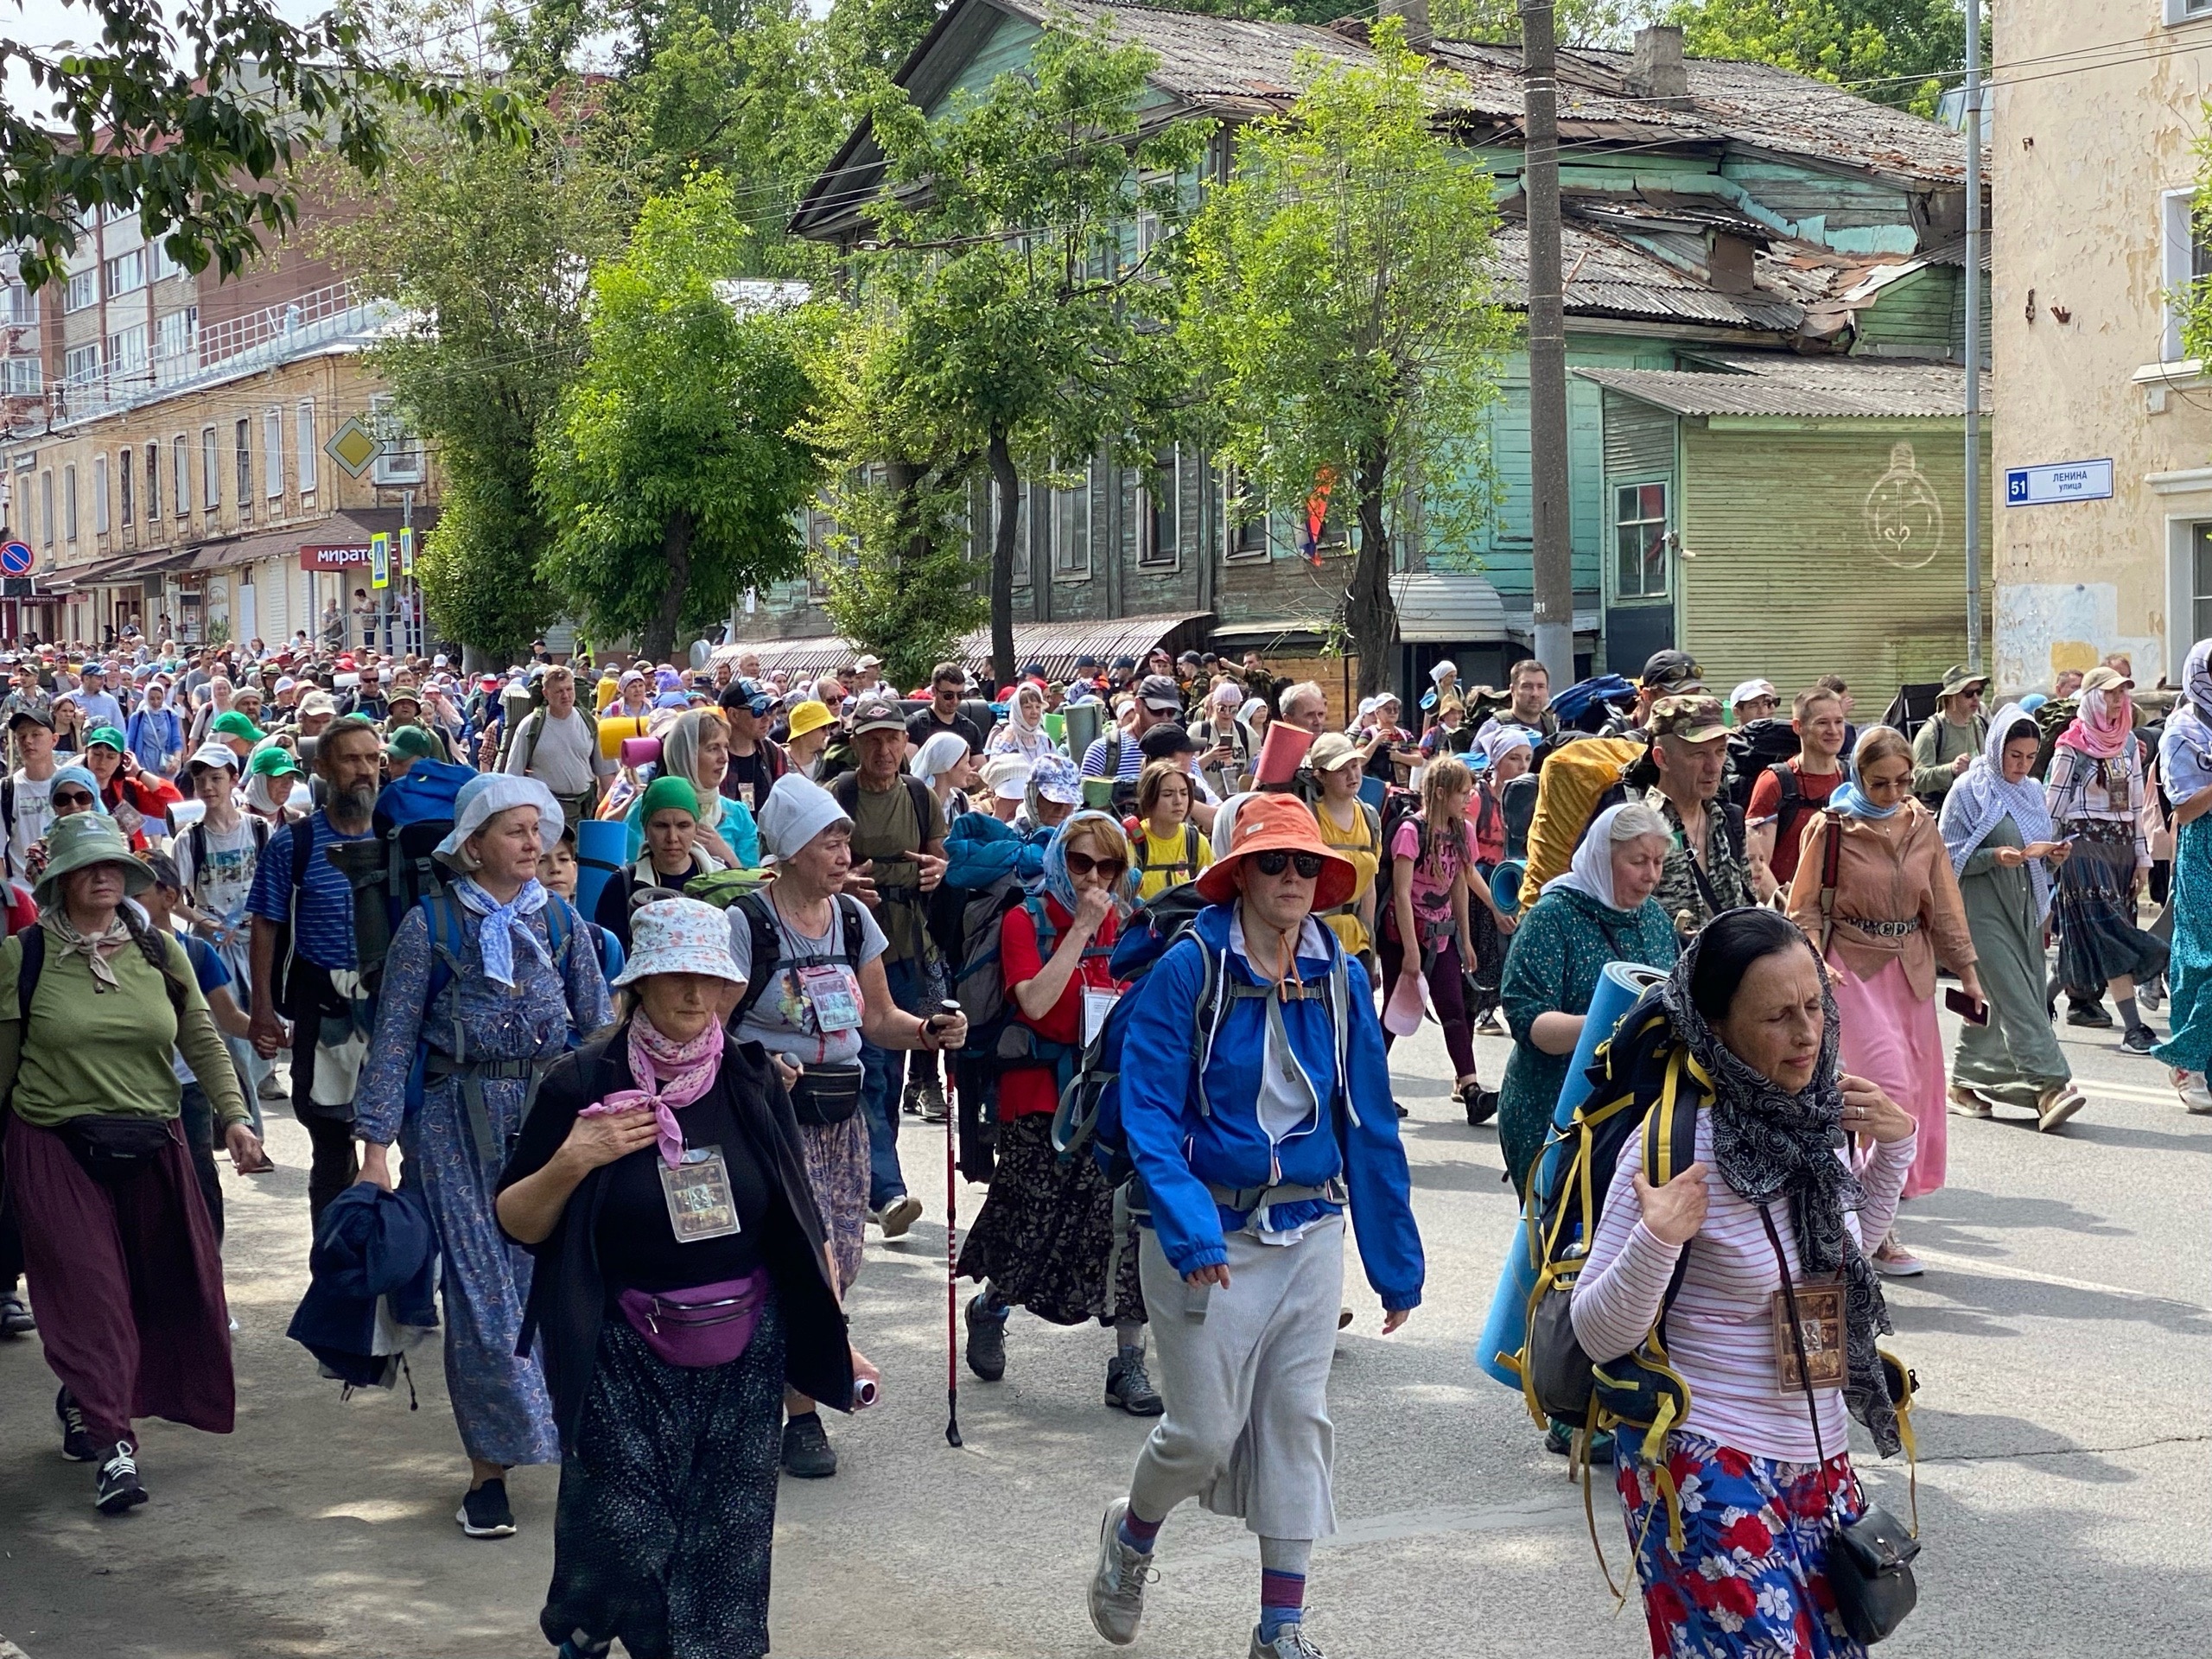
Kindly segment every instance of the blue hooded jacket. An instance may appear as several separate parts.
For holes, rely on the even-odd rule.
[[[438,1322],[433,1299],[438,1244],[423,1198],[411,1191],[386,1192],[371,1183],[359,1183],[334,1198],[325,1212],[310,1254],[311,1281],[287,1331],[317,1358],[326,1373],[351,1386],[390,1386],[397,1356],[374,1354],[377,1300],[389,1295],[393,1319],[401,1325],[434,1328]]]
[[[1204,910],[1142,980],[1126,1024],[1125,1050],[1145,1058],[1120,1071],[1118,1085],[1122,1136],[1149,1198],[1152,1225],[1170,1264],[1179,1275],[1226,1262],[1225,1231],[1243,1224],[1244,1217],[1217,1205],[1207,1184],[1242,1189],[1276,1183],[1319,1187],[1338,1175],[1346,1181],[1359,1253],[1370,1281],[1388,1311],[1418,1306],[1425,1272],[1379,1023],[1365,970],[1357,960],[1346,960],[1349,1001],[1346,1098],[1339,1115],[1343,1140],[1315,1115],[1271,1146],[1256,1112],[1266,1025],[1266,1003],[1258,998],[1230,1001],[1213,1042],[1204,1080],[1210,1112],[1202,1112],[1195,1088],[1194,1023],[1205,982],[1205,957],[1227,955],[1226,973],[1236,984],[1259,984],[1244,958],[1229,949],[1232,910],[1218,905]],[[1337,1067],[1332,1014],[1323,1000],[1315,997],[1281,1005],[1286,1030],[1304,1071],[1332,1092]],[[1299,973],[1308,984],[1327,978],[1342,951],[1332,933],[1321,930],[1327,955],[1299,957]]]
[[[1053,828],[1046,826],[1022,831],[988,813],[972,811],[957,816],[950,827],[945,845],[947,866],[942,880],[946,887],[981,891],[1011,873],[1026,887],[1033,887],[1042,875],[1044,850],[1053,836]]]

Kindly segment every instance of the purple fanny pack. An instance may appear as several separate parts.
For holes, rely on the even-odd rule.
[[[621,1313],[657,1357],[667,1363],[688,1369],[703,1369],[728,1363],[743,1356],[756,1326],[772,1281],[765,1269],[757,1269],[744,1278],[670,1291],[649,1292],[626,1287],[617,1294]]]

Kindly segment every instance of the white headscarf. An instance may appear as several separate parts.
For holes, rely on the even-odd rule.
[[[1564,889],[1578,892],[1617,912],[1633,913],[1616,902],[1611,861],[1612,849],[1618,842],[1634,839],[1641,834],[1666,834],[1664,824],[1649,808],[1640,803],[1627,803],[1607,809],[1593,821],[1576,849],[1568,872],[1544,884],[1543,893]],[[1624,814],[1637,815],[1625,833],[1615,833]]]
[[[968,757],[969,751],[966,739],[956,732],[945,731],[934,734],[919,747],[910,765],[914,776],[934,792],[938,779],[953,769]]]
[[[1016,687],[1009,702],[1007,721],[994,731],[987,746],[988,753],[1017,753],[1033,762],[1054,747],[1042,724],[1046,704],[1043,693],[1032,683],[1025,682]]]

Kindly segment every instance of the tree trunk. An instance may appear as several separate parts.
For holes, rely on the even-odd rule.
[[[995,687],[1013,685],[1017,675],[1012,613],[1014,560],[1020,500],[1020,481],[1004,433],[994,431],[988,448],[988,459],[998,505],[998,521],[995,531],[990,589],[990,626]]]
[[[1389,458],[1387,449],[1377,444],[1362,454],[1356,469],[1356,516],[1360,540],[1346,601],[1345,626],[1359,659],[1358,691],[1363,699],[1387,688],[1395,677],[1398,618],[1390,588],[1391,554],[1383,515]]]
[[[689,582],[690,553],[696,522],[689,510],[671,513],[664,527],[664,556],[667,567],[666,583],[645,634],[643,651],[650,661],[671,662],[680,615]]]

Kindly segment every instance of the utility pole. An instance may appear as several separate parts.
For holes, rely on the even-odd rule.
[[[1572,549],[1570,517],[1554,0],[1522,0],[1524,155],[1522,188],[1528,251],[1528,349],[1534,557],[1534,649],[1555,688],[1574,683]]]
[[[1964,277],[1965,384],[1964,395],[1966,518],[1965,543],[1967,669],[1972,674],[1983,671],[1983,649],[1980,610],[1980,348],[1981,211],[1981,146],[1980,0],[1965,0],[1965,134],[1967,140]]]

